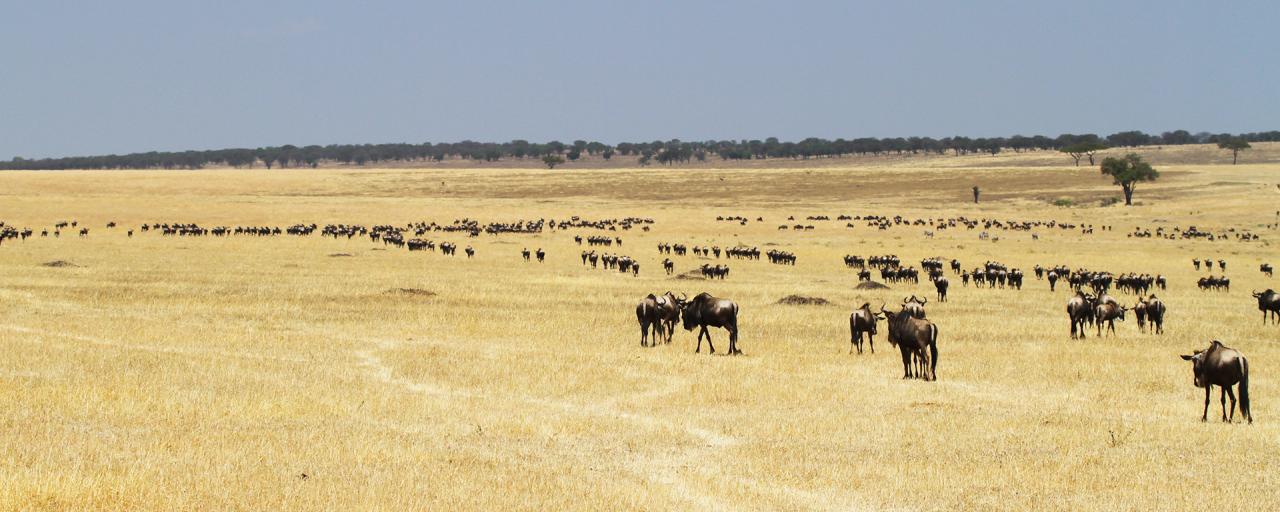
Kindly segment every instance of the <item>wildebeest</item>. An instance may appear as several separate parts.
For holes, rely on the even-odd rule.
[[[926,319],[926,313],[924,307],[927,303],[927,299],[917,297],[913,295],[908,298],[904,298],[902,307],[902,311],[917,319]]]
[[[1114,323],[1116,319],[1123,321],[1128,308],[1121,305],[1112,298],[1104,296],[1099,298],[1098,302],[1095,306],[1094,317],[1094,323],[1097,329],[1097,335],[1101,338],[1103,331],[1103,323],[1107,323],[1107,328],[1111,335],[1115,335],[1115,328]]]
[[[1183,360],[1193,361],[1194,386],[1206,389],[1202,421],[1207,421],[1207,412],[1213,385],[1221,387],[1220,398],[1223,410],[1222,421],[1227,422],[1233,421],[1237,402],[1236,397],[1231,388],[1238,383],[1240,414],[1251,424],[1252,420],[1248,390],[1248,360],[1237,350],[1227,347],[1217,340],[1213,340],[1207,349],[1195,351],[1193,355],[1180,355]],[[1226,400],[1227,396],[1231,398],[1230,416],[1228,418]]]
[[[1269,277],[1273,277],[1273,266],[1267,263],[1260,264],[1260,271]]]
[[[939,277],[933,281],[937,292],[939,302],[946,302],[947,298],[947,291],[949,283],[946,277]]]
[[[659,314],[659,318],[666,335],[665,342],[669,344],[673,336],[676,322],[680,320],[681,306],[686,298],[683,294],[678,299],[670,290],[664,294],[656,297],[656,302]]]
[[[1085,327],[1087,323],[1093,323],[1095,313],[1094,306],[1095,298],[1081,291],[1077,290],[1075,296],[1068,300],[1066,308],[1071,324],[1071,335],[1072,339],[1082,339],[1086,337]]]
[[[522,257],[526,262],[530,260],[530,252],[527,248],[523,248],[521,252]]]
[[[1252,296],[1257,300],[1258,308],[1263,314],[1264,325],[1268,322],[1269,318],[1275,318],[1277,322],[1280,322],[1280,294],[1269,288],[1262,292],[1252,292]]]
[[[674,271],[674,263],[668,258],[664,258],[663,262],[663,266],[665,271],[667,275],[672,275]]]
[[[1135,319],[1136,317],[1138,327],[1141,332],[1146,332],[1146,325],[1147,305],[1140,296],[1138,301],[1134,306],[1130,308],[1134,313]]]
[[[1165,304],[1153,294],[1146,300],[1142,302],[1145,302],[1147,319],[1151,323],[1154,334],[1163,334],[1163,321],[1166,310]]]
[[[849,319],[851,336],[851,346],[850,353],[853,354],[855,346],[858,354],[863,353],[862,343],[864,335],[870,347],[871,354],[874,354],[874,343],[873,338],[877,331],[877,321],[880,317],[880,315],[869,310],[869,303],[865,303],[859,308],[854,310],[851,314]]]
[[[938,357],[937,343],[938,329],[932,322],[911,316],[905,307],[897,312],[886,311],[882,305],[879,311],[885,316],[889,341],[900,349],[904,370],[904,379],[914,377],[933,382],[937,379],[936,368]],[[913,375],[913,361],[919,365]]]
[[[663,332],[664,328],[656,295],[648,294],[636,307],[636,316],[642,332],[641,346],[656,346],[659,340],[663,338]],[[648,341],[650,332],[652,332],[653,340],[652,345]]]
[[[729,355],[742,354],[736,345],[738,338],[737,316],[739,309],[738,305],[731,300],[717,298],[704,291],[681,305],[681,312],[683,327],[690,332],[696,327],[700,328],[695,353],[699,353],[702,339],[705,335],[711,354],[716,353],[707,327],[720,327],[728,330],[730,341]]]
[[[538,248],[535,253],[537,261],[540,263],[544,262],[545,257],[546,253],[545,252],[542,248]]]

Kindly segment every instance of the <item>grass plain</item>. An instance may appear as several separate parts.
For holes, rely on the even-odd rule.
[[[1100,205],[1120,192],[1093,167],[1071,167],[1066,157],[1046,153],[907,159],[789,162],[778,166],[618,169],[330,169],[0,173],[0,221],[38,231],[72,218],[92,231],[0,244],[0,509],[210,510],[721,509],[845,510],[854,509],[1272,510],[1280,507],[1277,326],[1263,326],[1249,290],[1276,286],[1256,269],[1275,257],[1280,148],[1262,144],[1231,167],[1215,149],[1169,147],[1150,155],[1164,177],[1138,189],[1135,207]],[[927,306],[941,332],[938,382],[902,381],[899,356],[879,335],[875,354],[849,355],[847,314],[863,302],[897,304],[905,294],[933,295],[929,283],[861,291],[840,256],[892,253],[915,265],[924,257],[958,258],[967,270],[991,259],[1024,269],[1029,277],[1022,291],[952,286],[950,301]],[[476,247],[475,260],[387,248],[363,238],[280,237],[176,238],[124,231],[151,222],[286,226],[297,223],[402,224],[418,221],[560,219],[573,215],[589,218],[651,217],[653,230],[608,232],[625,240],[610,251],[640,259],[639,278],[582,267],[572,237],[589,229],[477,238],[433,233],[428,238]],[[1140,334],[1131,317],[1113,337],[1069,340],[1064,287],[1053,293],[1029,271],[1037,263],[1168,276],[1166,335]],[[673,344],[641,349],[633,307],[647,292],[711,292],[740,303],[744,357],[693,354],[693,333],[679,330]],[[1198,421],[1203,396],[1179,356],[1218,338],[1250,357],[1254,425],[1218,423],[1216,392],[1208,424]],[[1114,225],[1114,231],[991,232],[999,241],[979,241],[978,230],[946,230],[927,240],[918,226],[881,230],[803,217],[844,214],[1037,220]],[[732,260],[725,281],[677,279],[662,274],[657,242],[788,249],[800,258],[795,268]],[[1249,230],[1262,236],[1255,242],[1128,238],[1134,227]],[[1192,257],[1228,259],[1231,292],[1199,292]],[[831,306],[790,306],[777,301],[792,294],[826,298]],[[522,248],[548,250],[547,263],[525,263],[518,254]],[[777,231],[789,215],[815,230]],[[679,274],[706,261],[674,256]],[[714,221],[717,215],[746,215],[748,225]],[[982,204],[969,202],[974,183],[984,189]],[[1065,197],[1077,207],[1051,206]]]

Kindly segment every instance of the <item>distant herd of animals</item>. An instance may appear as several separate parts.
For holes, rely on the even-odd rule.
[[[606,231],[650,230],[653,219],[632,217],[617,219],[586,220],[577,217],[483,224],[473,219],[458,219],[448,224],[422,222],[399,225],[298,224],[287,227],[249,226],[205,228],[193,223],[153,223],[140,225],[136,231],[177,237],[224,236],[308,236],[315,233],[334,238],[367,237],[370,241],[414,251],[436,251],[451,256],[457,252],[457,243],[423,238],[431,233],[459,234],[472,238],[482,235],[526,234],[575,229],[592,229]],[[1072,339],[1086,337],[1086,327],[1093,327],[1097,336],[1115,335],[1115,322],[1132,312],[1141,331],[1163,334],[1167,305],[1152,292],[1167,289],[1167,279],[1161,274],[1105,272],[1058,265],[1034,265],[1035,279],[1047,281],[1051,292],[1063,281],[1075,291],[1065,306]],[[864,353],[864,343],[874,355],[874,339],[883,321],[889,343],[901,352],[904,378],[937,380],[939,327],[924,313],[928,298],[906,296],[896,311],[864,303],[849,315],[850,353]],[[688,331],[699,329],[695,353],[701,352],[703,338],[713,354],[711,329],[725,329],[729,336],[728,355],[739,355],[738,304],[703,292],[692,298],[667,292],[661,295],[649,294],[635,308],[643,347],[671,342],[677,321]],[[922,271],[937,292],[936,301],[947,302],[950,283],[945,268],[965,286],[1022,290],[1024,272],[992,260],[965,271],[959,260],[936,257],[921,259],[918,270],[895,255],[845,255],[843,265],[857,271],[858,282],[872,281],[874,269],[883,282],[918,282]],[[1181,357],[1193,363],[1194,384],[1207,390],[1203,419],[1207,419],[1210,389],[1220,386],[1224,421],[1234,420],[1237,398],[1232,386],[1239,388],[1239,407],[1242,417],[1252,423],[1248,393],[1248,364],[1243,354],[1215,340],[1205,349]],[[981,240],[997,240],[989,231],[1032,231],[1038,229],[1078,230],[1081,235],[1093,235],[1095,226],[1051,221],[1016,221],[959,217],[946,219],[907,219],[902,216],[836,216],[851,229],[858,220],[878,230],[912,226],[928,226],[927,239],[937,231],[957,228],[982,229]],[[789,251],[742,246],[721,247],[662,242],[656,246],[666,275],[675,274],[673,255],[758,262],[763,254],[775,265],[797,265],[797,256]],[[574,235],[575,244],[594,247],[579,253],[582,265],[639,276],[641,262],[631,256],[596,252],[598,247],[610,250],[624,246],[621,235]],[[1177,227],[1133,231],[1128,237],[1146,238],[1256,241],[1257,235],[1232,229],[1216,233],[1192,227],[1185,229]],[[1212,272],[1215,266],[1224,275],[1200,277],[1196,284],[1203,291],[1229,291],[1226,259],[1192,258],[1192,268]],[[1271,289],[1252,293],[1264,322],[1280,324],[1280,293]],[[76,221],[63,221],[39,232],[40,237],[60,237],[66,229],[88,238],[90,230]],[[729,265],[705,263],[691,271],[705,279],[725,279],[730,273]],[[22,241],[36,234],[31,228],[20,229],[0,222],[0,246],[7,241]],[[548,254],[541,246],[532,251],[525,246],[518,255],[526,262],[544,262]],[[1108,293],[1113,289],[1139,296],[1133,305],[1122,304]],[[716,220],[746,225],[750,220],[741,216],[720,217]],[[814,230],[813,224],[782,225],[779,229]],[[1263,262],[1258,270],[1270,278],[1274,272],[1271,265]],[[830,221],[829,216],[809,216],[807,222]],[[476,255],[470,244],[463,251],[469,259]],[[112,231],[118,224],[109,221],[105,228]],[[133,238],[135,229],[127,229],[127,236]],[[1097,229],[1111,231],[1105,224]]]

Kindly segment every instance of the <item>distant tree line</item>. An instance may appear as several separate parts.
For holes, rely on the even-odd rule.
[[[808,138],[797,142],[784,142],[774,138],[755,140],[626,142],[613,145],[592,141],[532,143],[523,139],[501,143],[466,141],[450,143],[283,146],[252,149],[231,149],[54,158],[30,160],[17,157],[10,161],[0,161],[0,169],[60,170],[65,169],[196,169],[212,166],[283,168],[316,167],[323,163],[364,165],[399,162],[422,162],[462,159],[487,162],[509,159],[541,161],[549,167],[579,160],[583,155],[598,156],[606,160],[616,157],[634,158],[641,166],[656,163],[669,165],[718,158],[725,160],[747,160],[784,158],[801,159],[863,155],[952,154],[956,155],[1051,150],[1071,154],[1078,166],[1080,158],[1087,156],[1092,164],[1094,152],[1109,147],[1134,147],[1156,145],[1217,144],[1236,153],[1250,142],[1280,142],[1280,131],[1237,134],[1191,133],[1183,129],[1155,135],[1134,131],[1119,132],[1103,137],[1093,134],[1064,134],[1056,137],[1015,135],[1008,137],[974,138],[959,136],[942,138],[914,137],[835,139]]]

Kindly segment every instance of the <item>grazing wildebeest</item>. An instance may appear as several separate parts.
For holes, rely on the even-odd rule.
[[[1145,301],[1147,320],[1151,323],[1154,334],[1163,334],[1163,321],[1166,310],[1165,304],[1153,294]]]
[[[886,311],[882,305],[880,311],[886,318],[889,341],[900,349],[904,370],[904,378],[916,377],[928,381],[935,381],[938,356],[937,343],[938,330],[935,324],[927,320],[913,317],[905,308],[897,312]],[[912,362],[918,363],[918,367],[913,376]]]
[[[1269,277],[1273,277],[1273,266],[1267,263],[1260,264],[1260,271]]]
[[[933,281],[937,292],[939,302],[946,302],[947,298],[947,291],[949,283],[946,277],[939,277]]]
[[[1258,300],[1258,309],[1263,312],[1264,325],[1267,323],[1269,318],[1275,318],[1277,322],[1280,322],[1280,294],[1269,288],[1261,293],[1254,291],[1251,295]]]
[[[1114,321],[1117,319],[1124,321],[1127,308],[1117,303],[1113,298],[1103,296],[1099,299],[1094,311],[1094,323],[1097,328],[1097,335],[1101,338],[1103,331],[1103,323],[1107,323],[1107,328],[1111,335],[1115,335]]]
[[[1193,355],[1180,355],[1183,360],[1193,361],[1194,385],[1205,389],[1205,400],[1202,421],[1207,421],[1207,411],[1209,406],[1212,386],[1216,385],[1221,388],[1220,399],[1223,411],[1222,420],[1226,422],[1233,421],[1237,402],[1236,397],[1231,388],[1238,383],[1240,396],[1239,401],[1241,415],[1251,424],[1252,420],[1248,390],[1248,360],[1237,350],[1227,347],[1217,340],[1213,340],[1207,349],[1195,351]],[[1231,400],[1231,414],[1228,418],[1226,400],[1229,396]]]
[[[473,257],[475,253],[475,250],[470,246],[466,246],[465,251],[466,255],[469,259]]]
[[[880,317],[878,313],[873,313],[869,308],[869,303],[864,303],[861,307],[853,311],[850,316],[851,345],[850,354],[854,352],[855,346],[858,354],[863,353],[862,343],[864,335],[870,347],[871,354],[874,354],[874,343],[873,338],[877,331],[877,321]]]
[[[742,354],[736,346],[738,335],[737,315],[739,308],[737,304],[727,299],[720,299],[703,292],[682,304],[681,312],[683,327],[690,332],[696,327],[700,328],[697,345],[694,353],[699,353],[702,339],[705,335],[711,354],[716,353],[707,327],[719,327],[724,328],[728,331],[730,339],[729,355]]]
[[[655,346],[663,336],[663,325],[657,298],[654,294],[649,294],[636,306],[636,316],[642,332],[641,346]],[[648,343],[649,334],[652,330],[653,340],[652,344]]]
[[[1071,335],[1072,339],[1082,339],[1086,337],[1085,327],[1087,323],[1094,323],[1094,305],[1095,299],[1091,296],[1083,292],[1078,290],[1075,295],[1068,302],[1066,308],[1071,324]]]

